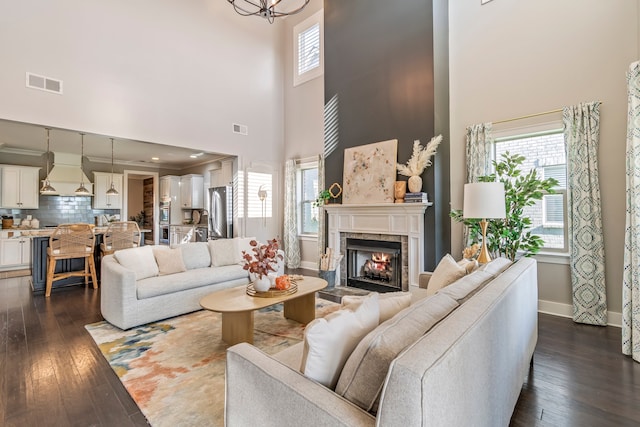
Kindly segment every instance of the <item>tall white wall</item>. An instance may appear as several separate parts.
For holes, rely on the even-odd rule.
[[[283,84],[285,101],[285,142],[284,159],[301,159],[319,155],[323,150],[323,134],[324,128],[323,119],[324,97],[324,75],[294,87],[293,82],[293,27],[323,8],[323,0],[312,0],[300,14],[288,17],[284,22],[284,80]],[[303,238],[300,242],[302,267],[316,268],[318,260],[317,239]]]
[[[246,161],[253,159],[280,164],[283,155],[284,135],[281,21],[271,25],[258,17],[239,17],[227,1],[213,0],[174,1],[170,0],[107,0],[0,1],[0,51],[2,55],[0,70],[0,118],[39,124],[243,156]],[[25,88],[26,71],[64,80],[64,96]],[[232,122],[249,126],[249,136],[239,136],[232,133]]]
[[[628,0],[494,0],[482,6],[478,0],[449,1],[450,18],[451,168],[452,208],[462,208],[462,193],[465,176],[465,128],[472,124],[506,119],[555,109],[585,101],[601,100],[601,137],[599,155],[604,231],[608,306],[610,311],[621,313],[625,198],[625,147],[627,102],[625,73],[630,63],[640,57],[640,2]],[[540,299],[560,304],[571,304],[571,290],[568,265],[540,263],[539,268]],[[462,249],[462,229],[455,223],[452,233],[452,253],[459,254]]]

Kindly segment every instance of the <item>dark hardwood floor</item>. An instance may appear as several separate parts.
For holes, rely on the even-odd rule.
[[[145,419],[91,339],[83,325],[101,320],[98,291],[77,287],[55,290],[49,299],[30,293],[28,278],[0,279],[0,426],[119,426],[146,425]],[[511,422],[511,426],[640,426],[640,365],[620,353],[620,328],[575,325],[571,320],[547,315],[540,315],[538,345],[530,374],[524,386]]]

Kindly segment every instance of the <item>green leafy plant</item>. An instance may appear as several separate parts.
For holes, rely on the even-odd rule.
[[[146,215],[144,211],[145,210],[141,211],[140,212],[140,213],[134,216],[130,216],[129,219],[130,221],[134,221],[141,227],[143,227],[145,223],[146,219]]]
[[[322,206],[327,203],[329,202],[327,201],[331,198],[331,194],[328,190],[324,190],[319,193],[317,198],[316,199],[313,203],[313,207],[318,207]]]
[[[500,161],[493,161],[495,173],[480,177],[479,182],[492,182],[499,181],[505,184],[505,197],[506,219],[488,219],[487,236],[487,247],[492,256],[503,256],[511,260],[515,260],[517,253],[521,251],[524,257],[537,254],[545,242],[542,238],[527,231],[531,226],[531,219],[523,214],[525,207],[534,205],[537,200],[541,200],[545,193],[551,194],[555,193],[554,188],[559,184],[555,178],[540,179],[535,169],[531,169],[527,174],[520,169],[526,157],[519,155],[511,155],[506,151],[501,157]],[[471,243],[479,242],[482,236],[479,223],[481,219],[464,219],[462,210],[452,210],[450,215],[455,221],[460,222],[469,227]]]

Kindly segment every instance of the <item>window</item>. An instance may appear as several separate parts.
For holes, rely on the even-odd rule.
[[[543,250],[564,252],[568,251],[567,222],[566,218],[567,206],[567,183],[566,154],[564,138],[562,130],[553,130],[540,133],[505,137],[495,139],[495,158],[499,161],[503,153],[519,154],[525,157],[525,161],[521,167],[524,172],[534,168],[542,179],[555,178],[558,182],[558,186],[554,189],[557,193],[544,195],[542,200],[537,201],[535,205],[525,208],[524,213],[532,219],[532,225],[529,230],[532,234],[539,235],[545,242]]]
[[[317,235],[318,229],[318,221],[319,209],[313,205],[319,191],[318,184],[318,171],[317,162],[310,162],[308,163],[303,163],[298,166],[297,179],[297,187],[298,223],[299,234],[304,235]]]
[[[247,218],[272,218],[272,199],[273,193],[272,178],[272,174],[259,172],[247,171],[246,176],[247,197],[246,202],[247,206],[246,211]],[[245,216],[244,197],[243,198],[245,184],[243,171],[238,171],[238,189],[237,193],[239,196],[237,200],[238,206],[238,217],[241,218]]]
[[[293,50],[293,74],[294,78],[293,82],[294,86],[299,85],[322,75],[324,66],[323,61],[323,11],[321,10],[294,27],[293,32]]]

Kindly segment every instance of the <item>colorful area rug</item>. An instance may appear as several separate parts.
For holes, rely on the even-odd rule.
[[[205,310],[123,331],[104,321],[85,326],[106,359],[152,426],[222,426],[224,422],[224,389],[225,353],[228,346],[221,339],[221,315]],[[254,345],[270,355],[302,341],[304,326],[283,317],[281,304],[254,313]],[[338,304],[319,299],[316,308],[316,317],[323,317],[339,308]]]

